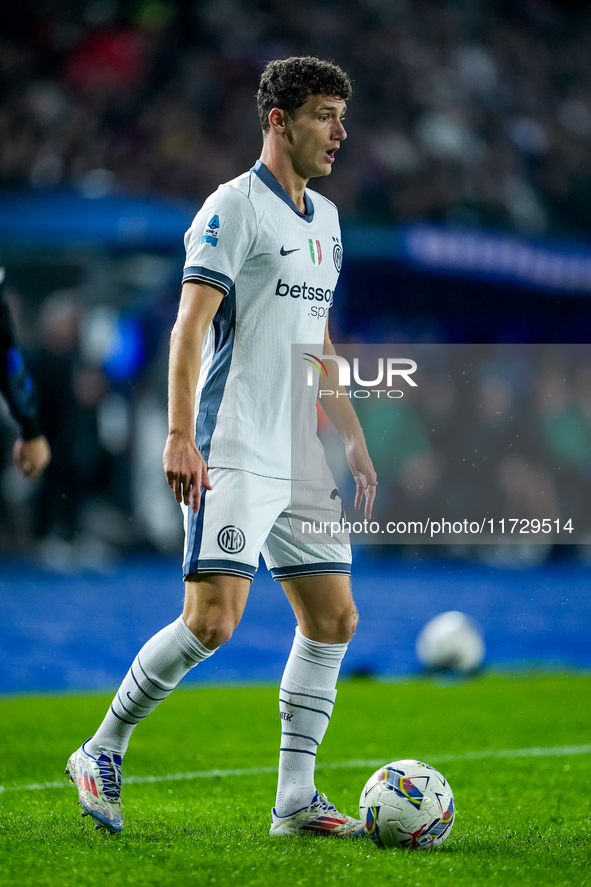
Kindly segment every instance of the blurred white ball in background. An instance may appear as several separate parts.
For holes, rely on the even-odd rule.
[[[416,651],[419,661],[428,670],[447,670],[462,673],[469,673],[477,670],[482,664],[485,654],[485,646],[482,633],[476,624],[465,614],[459,611],[449,611],[440,614],[429,621],[419,633],[416,644]]]

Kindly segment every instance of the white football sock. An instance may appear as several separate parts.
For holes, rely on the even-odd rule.
[[[150,639],[141,649],[121,685],[101,725],[93,737],[85,743],[86,751],[97,757],[103,749],[123,755],[127,749],[130,737],[137,723],[149,714],[165,699],[192,667],[207,658],[215,652],[204,647],[187,626],[182,616],[164,628]]]
[[[331,716],[336,694],[336,685],[341,663],[349,644],[326,644],[307,639],[297,627],[292,648],[283,676],[280,691],[280,713],[282,728],[277,796],[275,810],[278,816],[286,816],[309,805],[315,796],[314,771],[316,750],[323,738]]]

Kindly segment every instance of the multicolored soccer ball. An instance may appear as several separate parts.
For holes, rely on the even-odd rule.
[[[449,784],[442,774],[431,766],[415,760],[400,760],[388,764],[376,771],[367,782],[360,796],[360,819],[365,824],[368,835],[377,846],[384,848],[404,848],[429,850],[443,843],[449,835],[455,818],[455,805],[453,793]]]

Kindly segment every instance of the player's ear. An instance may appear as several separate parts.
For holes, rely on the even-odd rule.
[[[273,108],[269,113],[268,118],[270,129],[279,133],[283,133],[285,131],[286,115],[282,109],[278,108]]]

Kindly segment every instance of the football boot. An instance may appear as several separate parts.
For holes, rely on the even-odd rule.
[[[270,835],[275,836],[301,836],[310,834],[330,837],[347,838],[367,837],[367,833],[362,822],[339,812],[328,800],[326,795],[317,792],[310,805],[286,816],[279,816],[273,807]]]
[[[112,833],[119,833],[123,828],[123,817],[120,795],[122,782],[121,771],[121,755],[104,751],[96,758],[85,750],[84,744],[71,755],[66,766],[65,772],[70,782],[77,787],[80,804],[82,808],[82,816],[90,815],[98,828],[104,828]]]

